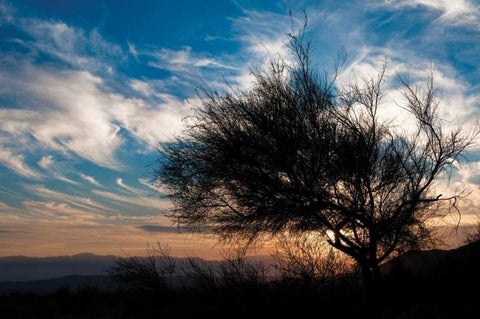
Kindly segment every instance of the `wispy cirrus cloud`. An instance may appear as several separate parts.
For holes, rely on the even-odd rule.
[[[456,1],[448,0],[386,0],[381,2],[384,6],[398,9],[408,7],[422,7],[431,10],[438,11],[440,15],[436,20],[441,23],[452,26],[460,26],[468,28],[473,28],[477,29],[480,28],[480,7],[478,1],[472,0],[454,0]]]
[[[176,234],[183,233],[187,233],[191,234],[193,230],[187,227],[181,226],[173,226],[157,225],[148,224],[144,225],[138,226],[138,228],[151,233],[172,233]]]
[[[138,181],[141,184],[148,187],[149,188],[157,192],[159,192],[161,189],[154,184],[150,180],[142,178],[139,178]]]
[[[97,190],[91,190],[94,194],[116,202],[123,203],[158,210],[166,210],[170,208],[171,204],[170,202],[151,197],[134,196],[130,196],[120,195],[115,193]]]
[[[98,187],[102,186],[101,185],[94,177],[81,173],[79,173],[79,176],[84,180]]]
[[[116,153],[131,135],[139,144],[138,151],[152,151],[160,139],[167,139],[181,127],[181,120],[189,107],[184,101],[171,95],[159,93],[147,83],[134,79],[127,81],[133,89],[147,97],[153,94],[156,100],[147,102],[139,98],[127,98],[121,90],[124,84],[120,80],[115,90],[105,84],[105,77],[111,68],[110,63],[115,57],[115,62],[124,55],[121,47],[105,40],[96,28],[88,32],[60,21],[20,17],[6,21],[29,34],[29,39],[9,39],[29,49],[26,53],[6,53],[1,61],[0,82],[2,89],[2,96],[8,101],[0,109],[1,119],[0,128],[1,144],[6,145],[16,145],[15,154],[19,154],[15,161],[4,152],[4,165],[16,168],[16,172],[25,176],[34,176],[33,170],[19,164],[27,156],[20,146],[28,143],[30,149],[46,149],[58,156],[68,157],[73,154],[101,166],[119,170],[123,165],[117,160]],[[63,63],[37,63],[39,52]],[[69,182],[70,180],[56,171],[56,178]],[[2,1],[2,11],[5,15],[8,8]],[[127,133],[120,133],[122,129]]]
[[[17,208],[11,206],[5,203],[1,202],[0,203],[0,212],[3,214],[11,214],[21,212],[21,210]]]
[[[23,102],[28,108],[21,109],[15,108],[5,108],[0,110],[3,120],[0,124],[0,130],[7,132],[15,139],[32,136],[37,143],[52,150],[67,154],[71,152],[79,156],[105,167],[117,168],[121,166],[115,159],[115,152],[122,142],[118,135],[119,127],[111,122],[108,114],[105,109],[108,102],[108,94],[103,94],[98,87],[102,80],[86,72],[62,71],[31,66],[24,66],[15,73],[8,72],[0,72],[0,83],[10,90],[18,90],[24,94]],[[29,87],[18,87],[24,82],[30,83]]]
[[[150,83],[136,79],[132,79],[129,81],[129,85],[136,91],[147,97],[151,96],[155,93],[155,89],[152,87]]]
[[[22,154],[14,154],[11,150],[4,147],[0,146],[0,164],[1,164],[14,171],[20,175],[27,178],[34,179],[39,179],[43,176],[41,174],[33,169],[25,163],[25,156]]]
[[[137,189],[128,185],[124,184],[124,183],[121,177],[116,179],[116,184],[123,188],[131,193],[139,195],[140,193],[141,192]]]
[[[229,69],[236,70],[236,67],[231,65],[222,63],[213,57],[209,57],[204,54],[196,53],[192,52],[192,47],[186,46],[179,50],[175,50],[162,48],[157,51],[148,52],[147,50],[144,54],[149,55],[155,58],[155,60],[148,63],[151,66],[166,70],[178,72],[198,73],[200,68]]]
[[[401,93],[402,87],[399,77],[408,78],[412,87],[425,88],[425,82],[429,76],[433,76],[434,85],[437,91],[439,117],[445,122],[445,127],[449,129],[455,129],[461,124],[466,131],[472,130],[476,127],[479,117],[478,113],[480,106],[480,94],[472,90],[472,85],[447,63],[437,64],[424,58],[408,47],[383,48],[373,47],[363,47],[355,59],[350,61],[338,78],[338,82],[342,85],[354,82],[361,83],[366,78],[376,78],[384,63],[388,63],[385,76],[388,80],[384,89],[383,104],[388,104],[384,115],[389,116],[392,120],[396,117],[402,121],[396,124],[405,129],[412,123],[410,118],[405,116],[407,112],[398,106],[405,102]]]
[[[80,209],[63,202],[50,202],[30,201],[26,201],[22,203],[30,216],[45,221],[53,221],[58,222],[64,220],[73,223],[98,223],[94,220],[104,217],[103,216],[84,209]]]
[[[121,165],[116,158],[116,152],[126,140],[119,133],[122,128],[126,130],[139,142],[151,149],[155,147],[159,141],[167,139],[182,127],[182,119],[190,108],[187,102],[179,100],[171,95],[161,95],[163,102],[153,105],[137,98],[127,98],[115,92],[103,91],[101,79],[87,72],[50,70],[32,66],[22,67],[21,73],[0,72],[0,82],[6,89],[23,91],[24,105],[32,105],[27,109],[7,108],[0,109],[2,120],[0,130],[8,132],[13,144],[18,138],[32,138],[43,147],[66,154],[73,153],[96,164],[110,168],[119,169]],[[25,82],[32,83],[28,88],[20,87]]]
[[[45,170],[50,173],[49,175],[59,180],[72,184],[77,184],[79,183],[68,178],[61,173],[60,172],[57,166],[59,165],[55,162],[55,161],[52,155],[44,155],[37,164]]]
[[[88,197],[73,195],[61,192],[54,190],[48,188],[43,185],[24,185],[24,188],[28,191],[43,199],[45,201],[65,203],[69,205],[83,210],[87,212],[92,212],[102,214],[108,214],[114,211],[113,209],[102,204]]]
[[[122,48],[118,45],[107,41],[101,36],[97,29],[92,29],[89,33],[82,29],[71,26],[61,21],[43,20],[32,18],[20,18],[15,21],[10,21],[18,27],[26,32],[33,37],[33,40],[22,41],[23,44],[32,51],[42,52],[52,56],[61,61],[73,67],[91,71],[107,71],[111,73],[112,63],[106,62],[110,59],[117,59],[124,55]]]

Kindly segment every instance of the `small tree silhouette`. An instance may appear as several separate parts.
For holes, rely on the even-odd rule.
[[[274,262],[274,267],[279,273],[282,279],[290,282],[294,281],[304,286],[309,287],[320,285],[331,282],[339,275],[345,275],[351,268],[346,258],[343,256],[325,241],[304,234],[291,236],[284,234],[277,238],[276,242],[276,250],[272,255]]]
[[[112,280],[121,284],[124,289],[135,291],[147,291],[158,292],[173,287],[173,282],[177,274],[177,263],[175,258],[170,255],[170,246],[157,242],[156,246],[147,246],[145,257],[135,257],[117,258],[113,266],[108,269],[109,275]]]
[[[291,35],[290,48],[295,61],[293,65],[281,59],[273,60],[267,69],[253,72],[255,79],[251,89],[245,92],[231,91],[224,93],[205,91],[201,95],[201,102],[188,122],[183,135],[162,146],[154,178],[165,190],[165,196],[175,204],[170,216],[191,227],[207,227],[219,235],[220,240],[234,242],[245,240],[250,243],[257,239],[282,233],[300,234],[314,232],[335,248],[353,258],[361,270],[367,290],[372,293],[382,281],[378,265],[398,251],[419,247],[431,234],[426,222],[432,217],[449,213],[462,193],[444,196],[436,191],[435,182],[444,175],[473,143],[478,131],[464,132],[461,127],[448,131],[439,117],[433,74],[429,77],[424,88],[412,85],[407,78],[401,78],[403,95],[406,101],[401,107],[412,116],[413,132],[407,132],[378,117],[379,110],[385,106],[382,102],[383,88],[386,82],[386,64],[379,69],[378,76],[341,86],[335,85],[341,58],[331,79],[319,75],[310,60],[311,43],[305,42],[303,31],[296,35]]]

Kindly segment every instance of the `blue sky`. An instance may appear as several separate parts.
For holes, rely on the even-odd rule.
[[[225,81],[244,89],[249,87],[251,69],[266,63],[270,57],[279,54],[288,57],[286,34],[291,31],[290,9],[296,29],[302,25],[303,11],[307,12],[309,21],[307,35],[314,44],[313,59],[320,70],[332,70],[332,58],[342,46],[348,51],[348,58],[338,82],[345,83],[366,74],[372,75],[383,59],[388,59],[391,78],[408,70],[415,82],[434,66],[437,86],[442,100],[438,110],[452,128],[460,122],[467,129],[473,126],[480,113],[480,2],[471,0],[309,1],[39,1],[0,1],[0,215],[0,255],[24,255],[41,256],[89,252],[119,254],[121,250],[132,253],[142,252],[146,242],[160,240],[169,243],[177,254],[195,250],[197,255],[212,256],[212,239],[192,238],[175,232],[175,227],[161,214],[169,206],[148,183],[158,144],[167,140],[182,130],[182,120],[197,102],[194,89],[205,86],[221,90],[226,88]],[[478,149],[472,149],[469,165],[459,165],[450,181],[441,181],[438,187],[449,188],[463,187],[472,192],[462,203],[464,223],[472,222],[479,206],[480,160]],[[398,96],[392,84],[383,101],[391,105]]]

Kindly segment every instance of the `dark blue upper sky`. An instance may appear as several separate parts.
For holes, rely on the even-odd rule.
[[[247,90],[251,82],[250,69],[263,65],[278,54],[288,58],[287,33],[302,26],[304,11],[308,16],[307,37],[314,43],[313,60],[319,69],[332,71],[332,57],[344,46],[349,55],[338,83],[372,75],[385,58],[389,61],[388,71],[392,81],[385,95],[386,116],[395,114],[395,75],[408,71],[413,81],[421,80],[433,66],[441,98],[440,113],[449,124],[462,123],[467,128],[473,125],[479,114],[480,100],[480,6],[478,1],[463,0],[263,1],[125,1],[0,1],[0,215],[0,254],[54,255],[90,251],[101,253],[118,253],[120,249],[135,251],[143,249],[144,243],[158,238],[168,242],[178,251],[194,245],[208,256],[210,247],[205,241],[186,243],[183,237],[167,231],[170,222],[159,213],[170,207],[149,184],[151,165],[157,159],[156,146],[182,131],[182,120],[197,101],[195,89],[202,87],[224,90],[227,82]],[[480,198],[475,192],[480,179],[478,150],[470,153],[470,164],[461,166],[450,182],[438,187],[465,186],[473,192],[464,206],[468,222],[478,206]],[[153,234],[150,229],[163,229]]]

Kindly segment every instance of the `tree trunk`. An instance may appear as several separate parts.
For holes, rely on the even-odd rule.
[[[371,267],[373,275],[374,283],[375,286],[377,290],[380,290],[382,288],[383,282],[382,277],[379,266],[377,263],[374,263]]]
[[[361,262],[360,265],[362,273],[365,290],[366,290],[367,296],[369,302],[377,302],[380,294],[380,290],[382,285],[382,281],[381,274],[378,265],[379,264],[367,262]]]
[[[374,293],[375,289],[374,284],[374,279],[373,274],[368,264],[369,263],[363,263],[361,264],[360,264],[363,280],[364,288],[365,288],[368,300],[371,301],[374,299]]]

